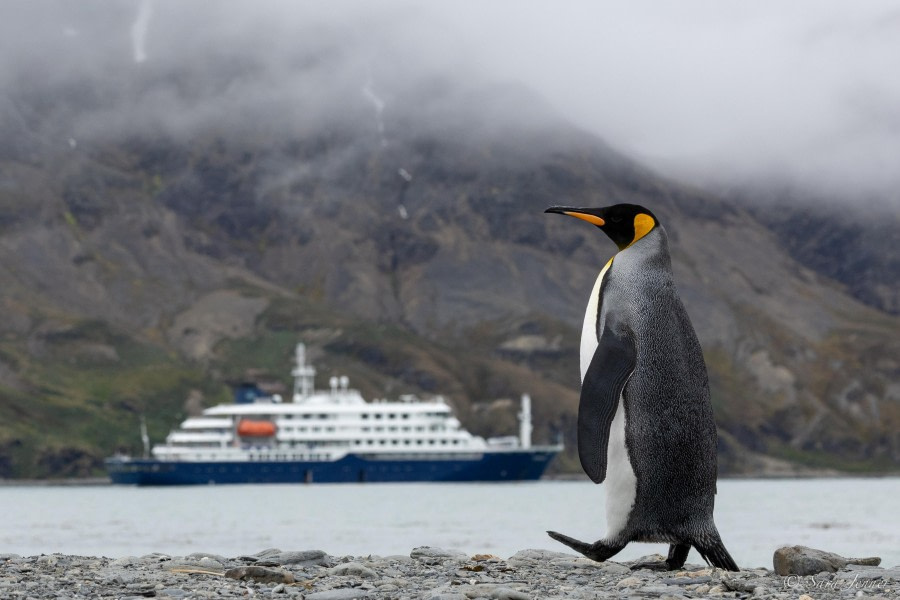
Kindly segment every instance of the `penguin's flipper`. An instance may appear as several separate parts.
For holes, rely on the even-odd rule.
[[[606,474],[607,448],[610,428],[625,385],[634,368],[636,360],[636,351],[633,341],[625,336],[614,332],[614,327],[607,325],[604,329],[584,378],[581,391],[578,416],[577,436],[579,456],[582,467],[591,480],[598,484],[604,481]]]

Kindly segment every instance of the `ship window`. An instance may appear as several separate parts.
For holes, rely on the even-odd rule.
[[[374,418],[379,419],[383,418],[381,414],[376,414],[375,413]]]
[[[410,445],[411,443],[411,441],[409,440],[404,440],[404,445]]]
[[[416,444],[418,445],[422,445],[423,444],[423,440],[419,439],[420,440],[416,440]]]
[[[396,418],[396,414],[392,414],[394,413],[388,415],[389,420],[390,419],[394,419]]]
[[[364,432],[369,432],[371,428],[366,426],[365,426],[360,429]]]
[[[319,414],[318,417],[320,420],[324,420],[328,418],[328,415],[326,414]]]
[[[370,414],[364,413],[360,415],[362,419],[368,419]]]
[[[431,439],[432,440],[428,440],[429,445],[433,445],[435,444],[435,440]]]
[[[381,445],[385,445],[386,444],[386,440],[379,440],[379,444]]]
[[[408,414],[403,414],[400,416],[404,419],[409,419],[410,417],[410,415]]]

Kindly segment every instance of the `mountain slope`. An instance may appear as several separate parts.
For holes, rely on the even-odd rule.
[[[784,232],[743,209],[740,204],[658,176],[564,121],[525,89],[475,80],[464,84],[432,74],[401,78],[385,68],[340,68],[357,49],[352,40],[343,46],[302,46],[288,66],[245,57],[205,55],[205,62],[185,64],[171,58],[141,65],[104,56],[106,68],[45,81],[24,80],[0,101],[0,299],[6,316],[0,323],[0,477],[96,473],[102,457],[118,449],[137,451],[137,415],[146,414],[152,438],[159,440],[184,414],[228,397],[227,382],[243,377],[245,368],[283,384],[295,342],[307,341],[322,378],[345,371],[368,398],[412,392],[446,394],[466,426],[480,433],[512,433],[515,417],[503,401],[528,391],[535,400],[536,440],[548,441],[561,434],[569,449],[556,468],[575,471],[574,420],[578,395],[577,350],[583,308],[597,272],[616,248],[590,226],[542,214],[547,205],[645,204],[658,215],[669,233],[677,283],[706,353],[726,472],[769,472],[804,467],[895,471],[900,461],[899,317],[861,303],[833,280],[797,263],[782,244]],[[286,96],[264,93],[282,79],[297,83]]]

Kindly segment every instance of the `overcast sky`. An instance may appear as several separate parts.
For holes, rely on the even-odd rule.
[[[569,117],[601,135],[624,151],[658,164],[711,174],[723,172],[749,176],[772,171],[824,181],[826,187],[853,190],[872,190],[900,199],[900,52],[900,2],[835,0],[709,0],[585,2],[509,2],[478,3],[484,12],[479,15],[457,13],[448,2],[440,7],[447,19],[476,37],[478,53],[498,72],[532,83]]]
[[[442,71],[462,80],[483,77],[500,82],[521,82],[533,88],[570,120],[599,135],[624,152],[660,168],[703,176],[762,177],[774,173],[814,182],[827,189],[859,196],[872,191],[900,208],[900,6],[896,0],[794,0],[550,1],[498,0],[472,2],[388,0],[303,2],[298,0],[248,2],[157,0],[122,2],[77,2],[6,0],[0,4],[0,82],[8,87],[17,80],[3,76],[27,64],[30,78],[47,79],[104,73],[104,56],[117,52],[136,65],[152,65],[162,60],[204,68],[207,51],[227,56],[236,66],[253,54],[269,78],[220,89],[205,103],[177,106],[174,91],[159,92],[136,103],[126,120],[136,120],[135,111],[164,107],[159,113],[178,120],[179,129],[195,115],[216,115],[215,101],[222,96],[236,103],[271,102],[278,81],[297,117],[314,113],[300,109],[333,79],[357,86],[353,96],[379,110],[379,81],[363,82],[368,69],[411,81]],[[315,73],[314,85],[289,76],[298,63],[296,48],[323,44],[343,53],[352,67],[341,73],[305,66],[305,74]],[[331,108],[336,97],[323,94],[318,103]],[[95,117],[97,128],[110,128],[105,116]]]

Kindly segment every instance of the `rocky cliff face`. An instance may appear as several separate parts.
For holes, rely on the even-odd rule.
[[[827,268],[794,258],[792,240],[826,240],[827,214],[816,227],[783,227],[736,202],[658,176],[561,120],[525,89],[481,84],[460,88],[434,77],[404,88],[386,77],[378,96],[364,77],[328,88],[340,110],[313,116],[296,107],[279,119],[251,110],[204,114],[179,130],[148,103],[178,95],[177,107],[203,107],[265,66],[230,62],[207,70],[119,67],[118,78],[84,76],[20,87],[3,98],[0,161],[0,422],[0,476],[86,474],[115,449],[137,450],[137,413],[148,415],[152,438],[160,439],[203,396],[206,403],[227,400],[227,382],[253,366],[271,378],[284,380],[294,342],[307,341],[323,376],[346,371],[369,398],[408,392],[443,393],[455,404],[465,425],[479,433],[512,433],[515,423],[496,400],[530,392],[535,401],[536,440],[562,435],[572,452],[578,389],[577,349],[584,306],[598,270],[616,249],[590,226],[542,214],[547,205],[644,204],[658,215],[669,232],[678,286],[705,349],[721,438],[723,470],[743,473],[795,468],[896,469],[900,461],[900,411],[898,319],[888,304],[860,302],[835,268],[855,240],[809,241],[806,248],[825,246],[834,258]],[[327,71],[328,52],[295,63],[295,78]],[[569,453],[557,468],[577,470],[577,461]]]

